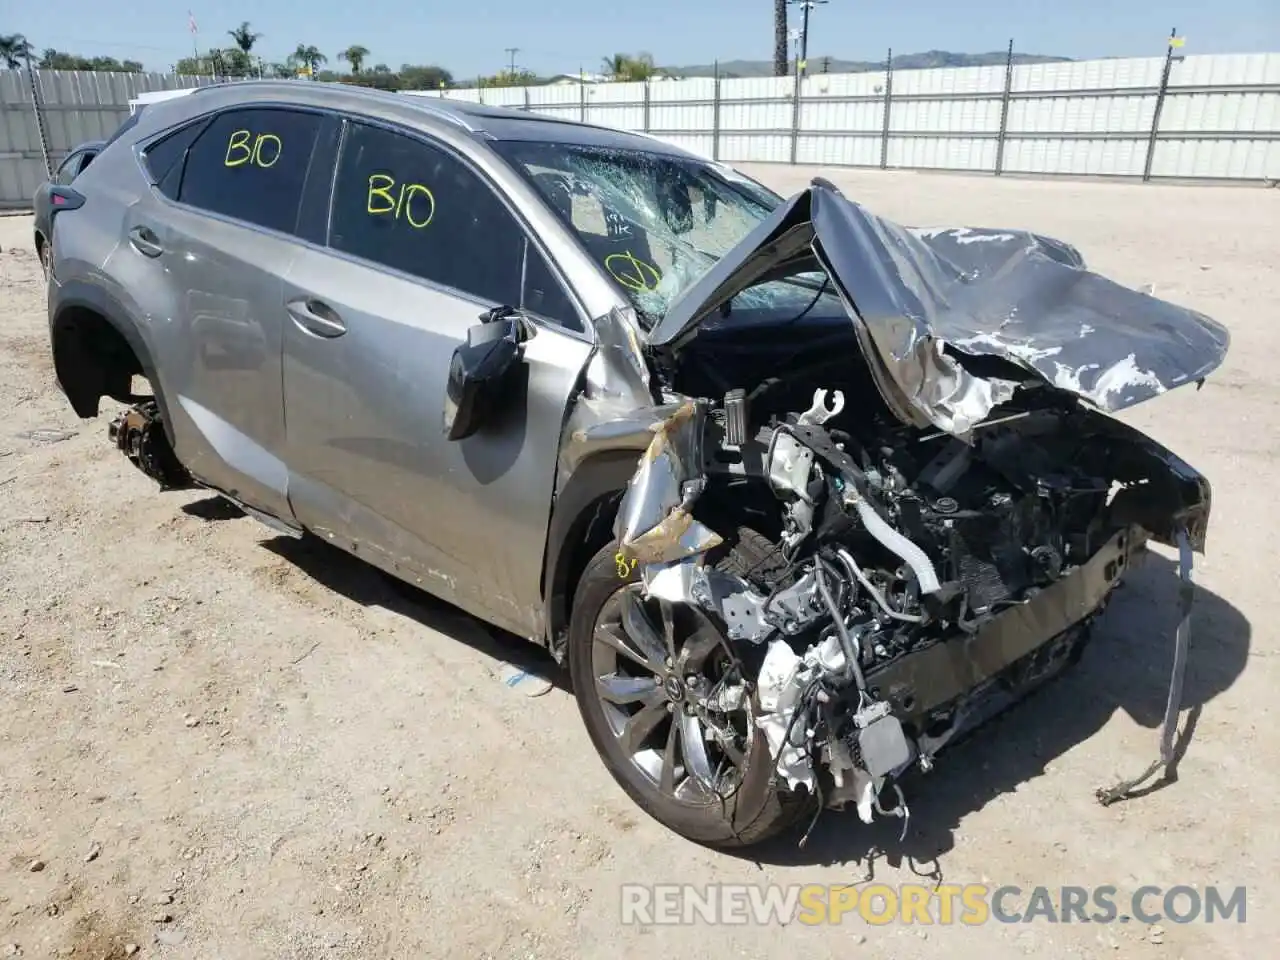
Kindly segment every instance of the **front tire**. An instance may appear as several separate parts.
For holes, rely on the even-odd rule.
[[[749,695],[736,699],[706,695],[736,687],[722,623],[701,609],[644,598],[637,570],[618,563],[615,544],[608,544],[591,559],[576,590],[570,628],[568,661],[577,703],[592,743],[619,786],[650,816],[678,834],[708,846],[727,848],[751,846],[788,829],[811,805],[806,798],[778,790],[768,742],[753,720],[760,712],[752,682]],[[735,546],[721,563],[727,568],[741,567],[746,560]],[[709,701],[724,707],[731,699],[739,709],[719,710],[707,706]]]

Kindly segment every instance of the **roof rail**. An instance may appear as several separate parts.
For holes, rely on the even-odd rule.
[[[478,132],[479,128],[467,122],[463,115],[458,112],[441,108],[433,104],[431,105],[422,105],[425,111],[440,119],[450,122],[470,133]]]
[[[416,107],[436,118],[449,122],[470,133],[477,133],[480,128],[468,123],[463,112],[444,107],[438,97],[419,95],[413,95],[412,100]],[[364,96],[370,99],[382,100],[399,99],[404,102],[403,95],[399,92],[385,91],[353,84],[345,84],[338,82],[331,86],[341,86],[346,91],[356,96]],[[244,82],[286,85],[303,82],[282,78],[249,78],[245,80],[218,80],[213,83],[190,88],[192,93],[225,87]]]

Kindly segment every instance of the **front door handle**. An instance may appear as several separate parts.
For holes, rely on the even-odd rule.
[[[341,336],[347,329],[339,314],[329,306],[321,301],[308,297],[301,297],[288,301],[286,306],[295,324],[305,331],[319,337],[330,338]]]
[[[157,236],[150,228],[143,226],[133,227],[129,234],[129,240],[131,244],[139,253],[151,258],[159,257],[163,252],[163,248]]]

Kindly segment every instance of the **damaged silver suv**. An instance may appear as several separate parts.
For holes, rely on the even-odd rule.
[[[48,313],[58,381],[80,417],[96,417],[104,395],[128,407],[108,428],[112,441],[163,488],[210,487],[280,532],[321,537],[495,625],[545,645],[568,668],[590,739],[619,785],[651,815],[686,838],[721,846],[753,844],[824,808],[853,804],[864,820],[908,811],[898,781],[910,768],[928,769],[947,744],[1075,659],[1112,591],[1151,539],[1179,547],[1184,578],[1206,539],[1210,485],[1175,454],[1107,415],[1207,375],[1223,361],[1229,335],[1213,320],[1098,277],[1070,245],[1019,230],[907,229],[874,215],[820,179],[787,201],[733,170],[648,137],[511,111],[315,83],[251,82],[208,87],[141,113],[55,201]]]

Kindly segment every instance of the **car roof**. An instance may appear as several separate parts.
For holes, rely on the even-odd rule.
[[[343,83],[294,80],[248,80],[219,83],[195,88],[191,95],[166,99],[147,107],[150,122],[168,124],[204,112],[212,100],[220,107],[284,101],[353,112],[380,119],[396,121],[429,130],[444,125],[462,128],[481,139],[540,141],[631,150],[702,160],[698,155],[658,139],[613,128],[537,114],[516,109],[430,95],[384,91]]]

